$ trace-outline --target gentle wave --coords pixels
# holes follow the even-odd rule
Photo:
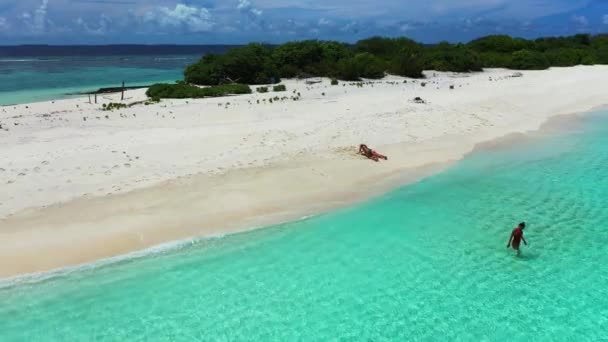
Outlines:
[[[4,278],[0,278],[0,289],[3,289],[37,283],[56,278],[68,276],[73,273],[85,271],[134,260],[153,256],[175,251],[201,243],[216,239],[224,238],[228,236],[273,226],[260,226],[258,225],[242,230],[226,233],[219,233],[212,235],[200,237],[193,237],[167,242],[132,252],[77,265],[59,268],[50,271],[46,271],[30,273]],[[278,222],[275,225],[285,224],[289,222],[305,221],[317,215],[310,215],[305,215],[293,220],[286,220]]]
[[[63,60],[57,59],[0,59],[0,62],[15,63],[37,62],[58,62]]]
[[[31,284],[69,275],[75,272],[81,272],[123,262],[161,254],[171,251],[175,251],[188,246],[193,245],[200,241],[199,239],[189,238],[165,243],[137,251],[113,257],[101,259],[97,261],[56,269],[52,271],[39,272],[31,273],[0,279],[0,289]],[[206,238],[209,239],[224,237],[219,235]]]
[[[155,61],[162,61],[179,60],[187,60],[192,58],[182,57],[170,57],[164,58],[158,57],[160,58],[154,58]]]

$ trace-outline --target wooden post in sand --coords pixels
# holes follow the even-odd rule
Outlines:
[[[123,80],[122,85],[121,100],[122,102],[124,99],[124,93],[125,87],[125,83]]]
[[[94,101],[96,105],[97,103],[97,93],[95,93],[94,97]]]
[[[91,104],[91,100],[90,93],[88,95],[88,100],[89,104]]]

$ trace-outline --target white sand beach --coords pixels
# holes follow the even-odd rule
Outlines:
[[[582,66],[541,71],[523,71],[521,77],[513,77],[515,71],[492,69],[482,73],[462,74],[427,72],[425,81],[393,77],[365,82],[361,87],[346,81],[332,87],[327,79],[314,84],[293,80],[284,81],[288,91],[209,99],[171,100],[112,111],[101,111],[102,103],[120,102],[120,94],[98,96],[98,105],[81,98],[0,107],[0,277],[65,267],[131,252],[173,240],[222,234],[297,218],[352,203],[425,176],[463,157],[477,144],[520,132],[535,130],[552,117],[586,111],[608,104],[608,96],[601,83],[608,78],[608,66]],[[388,161],[374,162],[356,154],[361,142],[388,156]],[[145,99],[144,89],[126,92],[124,104]],[[426,103],[411,101],[420,96]],[[288,99],[269,102],[276,97]]]

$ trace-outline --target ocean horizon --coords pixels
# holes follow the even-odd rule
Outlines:
[[[0,327],[5,341],[124,340],[331,340],[511,340],[599,340],[608,335],[608,279],[606,246],[608,233],[603,224],[608,218],[608,209],[603,205],[608,192],[607,175],[608,111],[586,114],[577,124],[527,141],[476,151],[445,171],[357,205],[293,222],[217,238],[192,241],[177,248],[68,273],[38,281],[18,283],[0,288]],[[521,220],[529,223],[524,235],[529,243],[519,258],[506,245],[511,229]]]
[[[183,72],[186,66],[195,62],[207,53],[224,53],[234,45],[114,45],[86,46],[21,45],[19,46],[0,46],[0,106],[20,104],[69,98],[83,95],[73,95],[76,93],[95,90],[108,87],[120,87],[123,81],[129,86],[141,86],[161,82],[172,82],[183,79]]]

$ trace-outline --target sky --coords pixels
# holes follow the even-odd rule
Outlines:
[[[308,39],[337,40],[351,42],[371,36],[404,36],[427,43],[446,41],[454,42],[465,41],[491,34],[507,34],[528,38],[534,37],[608,32],[608,0],[330,0],[309,0],[305,1],[287,0],[0,0],[0,45],[29,44],[91,44],[132,43],[155,44],[165,43],[178,44],[235,44],[251,42],[279,43],[284,41]]]

